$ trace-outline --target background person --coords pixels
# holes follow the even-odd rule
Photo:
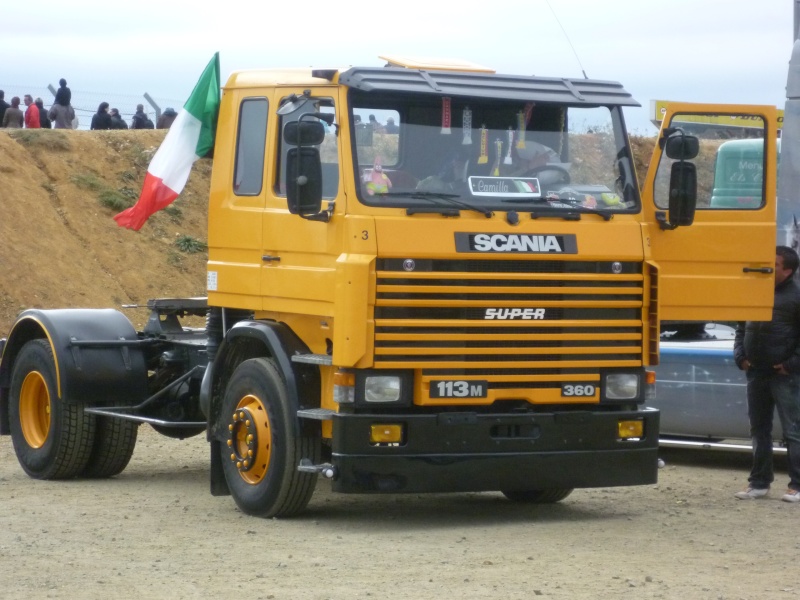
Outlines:
[[[24,95],[24,103],[27,108],[24,115],[24,123],[26,128],[33,129],[41,128],[39,113],[38,109],[33,102],[33,97],[29,94]]]
[[[169,129],[177,116],[177,112],[171,107],[167,107],[157,120],[156,127],[158,129]]]
[[[748,322],[737,327],[734,343],[734,359],[738,367],[746,372],[748,412],[753,446],[753,464],[746,489],[735,494],[737,499],[756,499],[766,496],[774,479],[773,466],[773,413],[777,409],[787,444],[790,485],[781,499],[788,502],[800,502],[800,287],[793,277],[800,263],[797,253],[787,246],[778,246],[776,250],[775,271],[775,296],[772,320],[768,322]]]
[[[59,89],[56,91],[54,103],[47,115],[54,124],[54,128],[59,129],[73,129],[77,128],[77,121],[73,107],[71,105],[71,91],[67,84],[66,79],[59,79]]]
[[[110,114],[112,126],[111,129],[128,129],[128,125],[122,118],[117,108],[110,108]]]
[[[59,81],[59,88],[56,92],[55,98],[55,102],[64,106],[71,105],[71,91],[69,87],[67,87],[67,81],[62,77]]]
[[[132,118],[131,129],[153,129],[154,125],[144,112],[144,108],[142,104],[138,104],[135,112]]]
[[[75,119],[75,113],[71,104],[64,105],[57,102],[52,105],[52,106],[48,112],[48,118],[52,121],[54,129],[73,129],[73,123]]]
[[[97,112],[93,115],[90,128],[92,130],[108,130],[112,128],[111,116],[108,113],[109,104],[106,102],[102,102],[99,106]]]
[[[0,89],[0,126],[2,126],[2,123],[5,112],[10,106],[4,99],[4,91]]]
[[[19,107],[20,103],[20,98],[16,96],[12,98],[10,107],[5,111],[2,123],[2,127],[15,128],[22,128],[24,123],[24,116],[22,111]]]
[[[370,114],[368,118],[369,120],[368,124],[374,132],[379,133],[384,133],[385,131],[383,127],[377,120],[374,114]]]
[[[44,129],[50,129],[52,125],[51,121],[48,116],[48,112],[44,108],[43,101],[41,98],[37,97],[34,102],[39,112],[40,127]]]

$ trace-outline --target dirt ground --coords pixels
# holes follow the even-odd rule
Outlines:
[[[784,463],[779,459],[778,479],[769,499],[738,502],[732,495],[746,479],[748,456],[694,451],[662,450],[667,466],[659,471],[659,484],[649,486],[579,490],[557,505],[529,506],[510,503],[498,493],[376,496],[333,494],[322,479],[306,513],[298,518],[263,520],[241,514],[230,497],[211,497],[208,482],[208,449],[203,435],[182,441],[161,437],[144,424],[132,461],[122,474],[110,480],[36,481],[28,478],[17,463],[9,436],[0,438],[0,588],[7,598],[178,598],[327,599],[390,598],[406,600],[445,598],[564,599],[631,598],[756,600],[797,597],[800,587],[797,579],[799,506],[779,501],[786,479]]]

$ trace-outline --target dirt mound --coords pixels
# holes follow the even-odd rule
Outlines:
[[[123,208],[135,203],[150,159],[164,137],[165,131],[103,131],[0,130],[0,337],[5,337],[18,313],[25,308],[118,307],[124,304],[142,304],[154,297],[205,295],[206,202],[212,161],[198,160],[182,196],[168,209],[153,216],[139,233],[117,227],[112,217]],[[143,325],[148,311],[139,309],[125,312],[137,328]]]
[[[647,173],[655,144],[655,138],[631,135],[630,142],[634,156],[634,164],[640,186],[644,183],[644,179]]]

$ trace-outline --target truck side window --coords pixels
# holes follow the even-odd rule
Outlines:
[[[671,127],[681,127],[687,134],[698,136],[700,143],[699,155],[690,161],[695,164],[697,173],[697,209],[756,210],[764,205],[764,147],[765,125],[763,119],[749,115],[677,115],[672,118]],[[654,196],[657,207],[664,209],[668,208],[668,191],[670,168],[674,161],[662,155],[656,177]]]
[[[263,182],[266,133],[268,109],[268,101],[264,98],[246,98],[240,106],[239,124],[237,134],[233,188],[235,195],[257,195],[261,193]]]
[[[337,127],[336,122],[329,126],[325,122],[321,121],[325,131],[325,138],[319,146],[322,170],[322,192],[323,198],[332,199],[337,196],[339,185],[339,168],[337,134]],[[329,98],[313,98],[314,101],[296,112],[280,118],[279,128],[281,132],[287,122],[296,121],[304,114],[312,112],[317,112],[336,115],[333,99]],[[282,134],[279,137],[279,146],[277,171],[278,177],[275,188],[276,195],[286,196],[286,155],[292,146],[285,143]]]

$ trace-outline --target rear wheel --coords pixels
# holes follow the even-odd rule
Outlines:
[[[91,453],[95,430],[95,421],[91,415],[85,413],[83,404],[67,404],[58,399],[55,361],[50,345],[44,340],[31,340],[23,346],[14,365],[11,380],[9,411],[12,442],[19,462],[28,475],[37,479],[64,479],[74,477],[85,467]]]
[[[301,458],[307,458],[316,464],[320,460],[320,436],[297,429],[288,399],[288,392],[278,369],[272,361],[259,358],[245,361],[235,371],[226,390],[222,410],[227,422],[228,439],[221,445],[223,471],[230,491],[239,508],[248,514],[264,517],[287,517],[301,512],[307,505],[313,493],[317,478],[316,474],[297,472],[297,466]]]
[[[506,491],[501,492],[511,501],[523,503],[534,503],[543,504],[559,502],[569,496],[572,492],[574,488],[551,488],[542,490]]]
[[[132,421],[101,416],[96,418],[96,431],[91,455],[80,475],[87,478],[108,478],[119,474],[126,468],[132,456],[137,439],[138,423]]]

